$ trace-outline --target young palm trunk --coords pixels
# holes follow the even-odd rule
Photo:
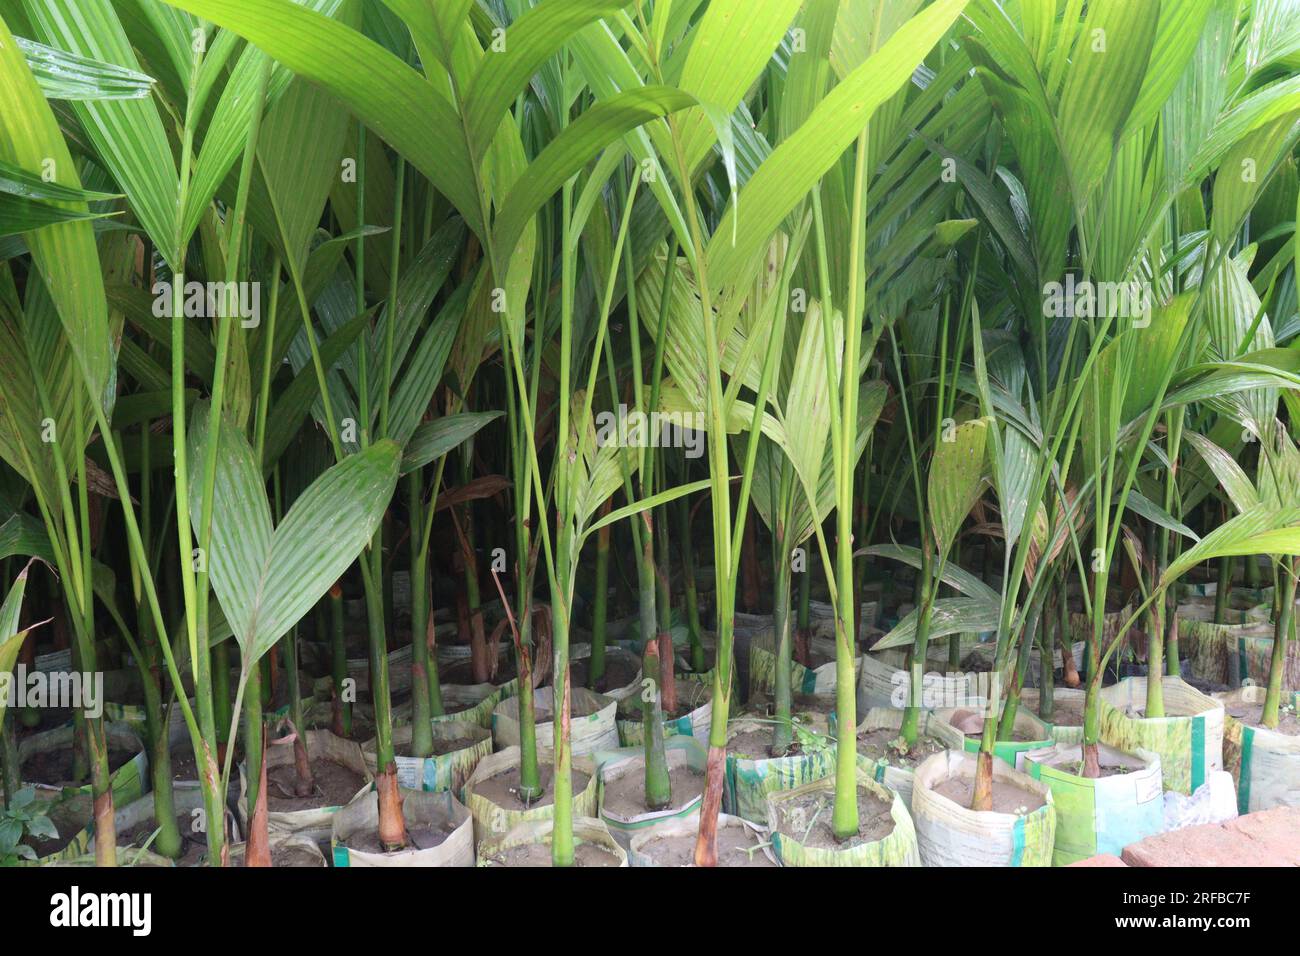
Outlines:
[[[1038,636],[1041,614],[1046,591],[1038,593],[1034,598],[1021,640],[1011,687],[1008,693],[999,725],[998,740],[1012,740],[1022,690],[1034,644]]]
[[[901,735],[909,751],[916,745],[919,734],[919,717],[924,704],[923,696],[924,692],[923,679],[926,662],[931,620],[932,596],[934,589],[931,550],[927,547],[923,550],[922,567],[919,577],[919,607],[915,638],[908,661],[909,677],[909,695],[902,722]]]
[[[659,676],[658,681],[663,713],[675,715],[677,710],[674,651],[671,633],[671,601],[670,580],[671,554],[666,516],[661,508],[654,522],[653,534],[656,544],[657,557],[654,563],[656,587],[655,598],[659,663]],[[659,487],[665,484],[662,472],[662,458],[658,458],[660,473]]]
[[[1294,629],[1296,592],[1297,588],[1295,558],[1286,558],[1282,566],[1282,602],[1276,625],[1265,701],[1260,722],[1267,728],[1277,729],[1280,717],[1280,705],[1286,656],[1287,643]]]
[[[1234,558],[1229,556],[1219,559],[1216,586],[1214,612],[1214,624],[1221,625],[1225,623],[1226,613],[1229,603]]]
[[[800,574],[795,636],[793,651],[794,659],[804,666],[812,667],[811,647],[810,605],[811,601],[811,572],[806,569]]]
[[[597,532],[595,575],[595,593],[593,597],[592,630],[592,645],[588,681],[589,687],[594,690],[600,690],[605,672],[607,612],[609,581],[609,558],[611,527],[607,524]],[[601,506],[600,514],[602,518],[607,517],[612,508],[612,497]]]
[[[412,652],[412,720],[411,757],[427,757],[433,754],[430,686],[437,680],[436,665],[431,666],[427,633],[430,616],[429,609],[427,572],[419,530],[422,526],[422,472],[419,468],[407,478],[410,560],[411,628]]]
[[[702,673],[708,668],[702,639],[702,627],[700,621],[698,595],[695,576],[694,554],[690,537],[690,507],[687,499],[683,496],[675,502],[678,524],[678,535],[681,552],[685,589],[685,613],[691,652],[691,669],[697,673]]]
[[[783,522],[779,522],[775,534],[774,559],[775,567],[773,619],[775,642],[774,651],[776,660],[773,691],[774,701],[774,722],[771,752],[773,756],[785,755],[793,741],[792,716],[792,688],[793,646],[791,595],[792,571]]]
[[[372,693],[376,730],[376,776],[375,787],[378,797],[380,843],[386,853],[402,849],[407,845],[407,836],[398,784],[392,730],[391,698],[385,624],[381,596],[373,585],[382,575],[381,551],[372,547],[371,554],[362,556],[361,561],[371,561],[372,573],[368,579],[366,598],[372,661]]]
[[[572,765],[571,742],[571,678],[569,661],[570,608],[568,604],[571,581],[552,581],[554,705],[553,795],[554,819],[552,834],[552,865],[556,867],[571,867],[574,862]],[[557,536],[556,565],[566,577],[572,565],[571,558],[573,545],[570,529],[562,527]]]
[[[0,784],[4,791],[4,802],[0,806],[7,807],[21,787],[21,771],[14,724],[14,719],[7,710],[0,718]]]
[[[172,860],[181,856],[182,842],[176,818],[168,728],[163,716],[161,692],[156,669],[152,667],[141,667],[146,716],[146,731],[150,753],[150,768],[155,818],[159,831],[154,841],[153,851]]]
[[[352,704],[348,700],[348,675],[342,587],[336,582],[329,590],[331,665],[333,689],[333,731],[337,736],[350,738],[352,733]]]
[[[644,644],[643,657],[644,684],[641,696],[643,707],[643,744],[645,769],[645,796],[648,809],[662,809],[670,804],[670,783],[663,738],[664,705],[662,661],[656,593],[657,583],[654,556],[654,522],[649,511],[641,513],[640,548],[638,555],[638,581],[640,596],[640,618],[641,636]]]

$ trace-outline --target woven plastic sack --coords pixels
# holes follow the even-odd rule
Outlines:
[[[693,680],[677,679],[675,685],[679,704],[690,707],[688,712],[677,718],[664,720],[664,737],[669,738],[681,735],[703,740],[707,738],[712,717],[711,686]],[[637,695],[620,700],[616,713],[616,724],[619,738],[623,747],[632,747],[643,744],[645,735],[644,724],[641,718],[641,698]]]
[[[1226,710],[1223,745],[1224,768],[1233,776],[1236,787],[1238,813],[1244,814],[1279,806],[1300,806],[1300,737],[1248,726],[1231,715],[1235,704],[1262,704],[1266,695],[1266,687],[1248,686],[1215,697],[1223,701]],[[1290,703],[1297,695],[1293,695],[1283,703]]]
[[[728,750],[726,758],[724,804],[727,812],[752,822],[767,824],[767,795],[818,780],[833,772],[835,764],[834,748],[826,747],[781,757],[766,757],[738,754]],[[730,722],[728,728],[728,740],[742,733],[753,730],[771,731],[771,722],[741,718]],[[826,727],[818,727],[819,732],[824,732]]]
[[[479,725],[458,721],[440,721],[432,723],[431,728],[434,741],[469,740],[469,744],[449,752],[428,757],[403,756],[399,752],[395,757],[399,785],[408,789],[430,791],[450,790],[458,793],[480,760],[492,753],[493,747],[491,733]],[[409,751],[412,738],[412,729],[409,725],[393,728],[393,744],[397,751]],[[367,765],[373,772],[376,765],[376,740],[370,740],[361,746]]]
[[[1044,805],[1025,815],[991,811],[977,812],[959,805],[935,792],[933,788],[955,774],[973,778],[976,767],[976,756],[956,751],[947,751],[929,758],[916,770],[912,806],[912,814],[923,866],[1050,866],[1055,834],[1055,812],[1051,791],[1043,784],[997,760],[991,762],[994,779],[1037,794],[1046,801]]]
[[[898,793],[905,807],[910,811],[914,780],[914,769],[880,759],[870,758],[858,753],[858,766],[875,781]],[[949,724],[939,719],[931,711],[923,711],[919,716],[918,739],[928,736],[939,739],[947,748],[961,750],[964,745],[963,735]],[[893,708],[871,708],[857,728],[857,734],[878,730],[901,731],[904,715],[904,710]]]
[[[1167,676],[1162,678],[1165,718],[1136,717],[1136,712],[1146,707],[1147,677],[1131,677],[1102,689],[1100,702],[1101,742],[1125,752],[1152,751],[1160,756],[1164,789],[1189,794],[1204,783],[1209,773],[1223,769],[1224,708],[1222,703],[1198,691],[1177,677]]]
[[[694,840],[698,832],[698,819],[672,821],[649,832],[639,833],[632,837],[628,849],[629,867],[661,867],[666,865],[657,861],[655,853],[655,842],[663,838],[678,837]],[[720,843],[724,833],[733,830],[741,831],[745,839],[753,848],[752,853],[759,854],[773,866],[779,865],[772,851],[766,828],[732,815],[719,813],[717,828]],[[720,868],[731,865],[720,852],[717,864]]]
[[[474,845],[471,819],[468,810],[449,791],[429,792],[400,789],[403,816],[408,828],[421,826],[450,831],[446,838],[435,846],[423,849],[413,845],[392,853],[362,851],[346,847],[346,841],[358,832],[377,832],[379,823],[378,795],[373,790],[361,795],[334,815],[330,841],[333,865],[337,867],[458,867],[474,865]]]
[[[554,826],[553,819],[526,821],[518,825],[505,834],[487,839],[478,848],[478,867],[502,865],[493,858],[503,851],[520,844],[541,843],[549,847]],[[629,866],[626,851],[614,839],[603,822],[597,819],[574,816],[572,827],[575,846],[584,843],[596,844],[619,858],[619,867]]]
[[[1021,769],[1051,789],[1056,813],[1056,831],[1052,861],[1054,866],[1062,866],[1100,854],[1119,855],[1124,847],[1163,830],[1163,796],[1159,756],[1146,750],[1130,756],[1105,745],[1098,747],[1103,765],[1126,767],[1127,772],[1091,779],[1084,778],[1075,773],[1082,759],[1082,744],[1056,745],[1023,754]]]
[[[610,832],[624,848],[628,847],[632,838],[642,833],[655,831],[670,823],[686,820],[698,820],[703,794],[698,794],[689,800],[681,801],[674,795],[672,807],[658,811],[646,810],[627,816],[607,810],[605,806],[605,789],[613,781],[632,775],[643,782],[645,771],[644,751],[634,748],[624,748],[617,751],[598,755],[598,797],[599,817],[607,826]],[[703,778],[707,760],[707,748],[699,741],[688,737],[676,742],[676,746],[665,746],[665,757],[669,771],[688,766]]]
[[[303,733],[309,761],[327,760],[342,766],[362,776],[366,782],[360,793],[369,788],[374,778],[363,756],[360,745],[323,730],[310,730]],[[339,810],[340,805],[295,811],[268,811],[268,828],[271,832],[282,831],[300,834],[323,842],[329,838],[333,815]],[[281,766],[294,764],[294,746],[267,747],[266,766],[268,771]],[[239,764],[240,790],[238,805],[241,828],[248,831],[247,802],[247,776],[245,763]]]
[[[571,752],[576,756],[587,755],[599,750],[616,749],[619,744],[616,716],[617,701],[581,687],[570,687],[571,708],[570,735]],[[498,749],[518,745],[520,741],[518,697],[503,700],[493,711],[492,718],[493,739]],[[553,719],[535,721],[536,741],[539,747],[553,747],[555,724]],[[554,690],[551,686],[536,689],[534,696],[535,713],[541,709],[552,713]],[[580,712],[585,712],[584,716],[576,716]]]
[[[521,753],[517,746],[510,746],[481,760],[465,784],[461,797],[472,816],[476,845],[489,837],[505,834],[520,823],[548,820],[554,816],[554,804],[550,803],[521,810],[500,806],[473,791],[475,784],[519,765]],[[573,793],[573,813],[575,817],[595,817],[597,809],[598,777],[594,761],[589,758],[575,756],[572,761],[573,770],[588,774],[587,784]],[[553,759],[551,751],[538,747],[538,765],[550,765]]]
[[[857,787],[873,793],[890,803],[890,814],[896,826],[885,838],[842,849],[804,846],[795,836],[778,831],[783,806],[805,794],[823,792],[832,800],[836,784],[833,779],[823,779],[791,790],[768,794],[768,825],[774,852],[783,867],[915,867],[921,865],[916,833],[910,816],[899,794],[874,781],[861,767],[857,772]]]

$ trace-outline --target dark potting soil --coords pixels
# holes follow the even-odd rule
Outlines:
[[[1103,756],[1099,762],[1099,773],[1097,777],[1092,779],[1097,779],[1128,774],[1137,768],[1107,762]],[[1081,758],[1079,761],[1073,761],[1057,766],[1064,772],[1082,777],[1083,773],[1084,762]]]
[[[454,827],[445,825],[423,825],[415,828],[407,825],[408,849],[426,850],[439,846],[449,838],[454,831]],[[351,835],[344,843],[349,849],[372,854],[379,854],[384,852],[380,842],[377,828],[376,829],[360,831]]]
[[[175,862],[179,866],[199,866],[205,858],[207,846],[205,833],[193,829],[196,819],[190,812],[181,812],[176,815],[176,825],[180,834],[182,854]],[[151,818],[119,834],[118,839],[119,848],[126,847],[144,848],[158,828],[156,821]],[[129,862],[132,855],[128,852],[119,862]],[[156,842],[149,846],[150,852],[157,852]]]
[[[625,820],[648,812],[645,802],[644,769],[624,774],[618,778],[605,784],[601,806],[602,810]],[[682,766],[669,769],[669,777],[672,809],[679,809],[703,794],[705,776],[689,767]]]
[[[857,835],[842,842],[835,837],[832,822],[833,793],[822,790],[806,793],[798,797],[781,802],[777,830],[808,848],[844,850],[881,840],[894,831],[895,823],[890,812],[891,804],[871,791],[860,787],[857,792],[859,827]]]
[[[549,844],[533,843],[516,846],[500,852],[487,861],[488,865],[512,867],[550,867],[552,863],[552,850]],[[584,842],[576,844],[574,854],[574,865],[580,867],[618,867],[621,861],[613,854],[604,848]]]
[[[902,738],[899,731],[891,729],[880,729],[859,733],[857,739],[857,752],[866,758],[885,762],[890,765],[913,770],[931,755],[942,752],[947,749],[943,742],[931,736],[920,736],[911,750],[905,753],[895,747],[894,743]]]
[[[635,661],[621,656],[607,656],[605,663],[605,671],[601,678],[592,689],[598,693],[604,693],[625,687],[636,678],[639,668]],[[590,663],[589,658],[573,662],[571,669],[571,680],[574,686],[588,686],[590,682]]]
[[[1279,720],[1277,728],[1265,728],[1261,722],[1263,707],[1262,703],[1239,703],[1231,705],[1227,708],[1227,714],[1240,722],[1255,729],[1263,729],[1289,736],[1300,736],[1300,720],[1295,712],[1279,709]]]
[[[717,836],[717,865],[721,867],[774,867],[778,865],[760,849],[755,837],[742,827],[720,827]],[[661,867],[693,867],[696,838],[694,833],[678,835],[658,837],[647,842],[640,851],[651,858]]]
[[[1084,719],[1084,701],[1075,699],[1054,699],[1052,716],[1040,718],[1056,726],[1082,727]]]
[[[197,765],[192,749],[185,747],[171,750],[172,779],[178,781],[184,780],[191,781],[199,779]]]
[[[58,830],[58,836],[54,838],[48,838],[28,836],[22,841],[32,847],[40,859],[64,850],[81,829],[75,826],[52,820]]]
[[[542,795],[526,805],[518,795],[520,783],[519,768],[515,766],[484,780],[474,783],[472,787],[473,792],[497,806],[510,810],[524,810],[553,804],[554,796],[552,785],[552,767],[539,766],[539,781],[543,791]],[[572,769],[572,790],[575,795],[585,791],[591,776],[579,770]]]
[[[1045,805],[1045,799],[1036,793],[1025,790],[995,778],[993,782],[992,807],[994,812],[1025,815]],[[974,781],[972,776],[960,775],[948,778],[934,787],[934,792],[948,799],[966,809],[970,809],[974,794]]]
[[[773,736],[773,729],[770,725],[763,728],[745,731],[730,738],[727,745],[728,754],[744,759],[767,759],[771,757],[771,748]],[[782,756],[796,756],[802,752],[801,746],[796,739]]]
[[[297,777],[295,768],[292,762],[272,768],[268,767],[268,809],[273,812],[291,812],[346,805],[358,793],[365,783],[364,776],[330,760],[317,758],[310,763],[314,784],[314,792],[308,797],[298,797],[294,796]]]
[[[76,785],[73,779],[74,749],[70,746],[56,751],[47,751],[34,754],[23,763],[22,778],[25,782],[59,786]],[[110,747],[108,762],[110,773],[115,772],[137,755],[132,751]]]

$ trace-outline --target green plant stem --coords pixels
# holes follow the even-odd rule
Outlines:
[[[1271,729],[1277,729],[1280,717],[1280,706],[1286,657],[1287,643],[1292,637],[1295,626],[1295,607],[1297,587],[1297,563],[1295,557],[1284,559],[1281,575],[1282,606],[1275,626],[1274,638],[1269,670],[1268,683],[1261,719],[1262,726]]]

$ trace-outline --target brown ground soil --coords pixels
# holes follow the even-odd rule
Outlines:
[[[1022,808],[1027,814],[1045,805],[1045,800],[1040,795],[995,779],[993,785],[993,812],[1015,813]],[[964,808],[970,809],[973,798],[973,777],[961,775],[949,778],[933,788],[935,792]]]
[[[195,817],[188,812],[179,812],[176,817],[176,824],[182,839],[182,856],[175,861],[178,866],[198,866],[203,860],[207,851],[206,834],[194,830]],[[126,847],[143,848],[158,828],[156,821],[150,819],[118,835],[119,852]],[[124,856],[119,857],[119,863],[129,862],[131,855],[127,850]],[[155,843],[148,848],[153,852],[157,852]]]
[[[828,791],[820,790],[806,793],[797,798],[782,801],[777,827],[779,832],[810,848],[847,850],[864,844],[879,841],[893,832],[895,824],[890,812],[890,804],[871,791],[860,787],[857,792],[859,823],[858,834],[842,842],[836,839],[832,826],[832,811],[833,795]]]
[[[449,825],[412,827],[407,825],[408,847],[415,849],[429,849],[439,846],[449,838],[454,831],[454,826]],[[379,839],[378,829],[361,831],[353,834],[345,841],[345,845],[350,849],[373,854],[383,853]]]
[[[740,827],[719,828],[717,839],[717,864],[721,867],[776,867],[776,863],[769,859],[762,850],[757,849],[756,837]],[[662,867],[685,867],[694,866],[694,854],[696,839],[694,833],[656,838],[650,841],[642,848],[642,852],[650,856]]]
[[[311,796],[301,798],[294,796],[297,777],[295,769],[291,763],[268,769],[268,809],[273,812],[291,812],[346,805],[359,791],[365,783],[364,777],[355,771],[326,759],[311,760],[311,771],[314,779],[315,791]]]
[[[1264,728],[1261,722],[1263,706],[1262,702],[1255,704],[1235,704],[1228,707],[1228,714],[1242,723],[1256,729],[1270,729],[1278,733],[1289,736],[1300,736],[1300,720],[1295,712],[1280,711],[1279,723],[1277,729]]]
[[[873,760],[884,758],[891,765],[913,770],[931,755],[942,752],[947,749],[941,741],[929,736],[920,736],[910,752],[903,754],[890,745],[900,737],[899,731],[890,729],[881,729],[859,733],[857,739],[857,750],[859,754]]]
[[[541,797],[528,804],[524,804],[518,796],[519,780],[519,768],[515,766],[503,772],[473,784],[473,792],[494,804],[509,810],[525,810],[531,808],[552,805],[554,798],[552,786],[552,769],[547,766],[539,766],[540,781],[543,791]],[[589,775],[575,768],[572,772],[574,795],[579,794],[585,789],[590,779]]]
[[[1084,715],[1084,702],[1080,700],[1068,699],[1070,700],[1054,699],[1053,714],[1051,718],[1041,718],[1055,725],[1072,727],[1083,725]]]
[[[633,681],[639,668],[635,661],[619,656],[606,656],[605,672],[598,684],[592,689],[599,693],[603,693],[625,687]],[[589,686],[590,663],[589,658],[574,662],[571,666],[571,679],[574,686]]]
[[[552,851],[550,845],[537,843],[517,846],[503,851],[490,859],[489,865],[516,867],[551,867]],[[614,854],[601,847],[586,843],[578,843],[575,847],[575,867],[619,867],[619,860]]]
[[[649,812],[645,806],[644,789],[644,769],[627,773],[613,781],[605,784],[601,806],[602,810],[622,819],[626,819]],[[702,794],[705,780],[704,775],[686,766],[671,768],[669,774],[671,797],[671,809],[681,808]]]
[[[33,755],[23,763],[22,778],[24,782],[60,786],[75,785],[73,778],[74,753],[70,746],[59,750],[39,753]],[[115,772],[137,755],[133,751],[111,748],[108,757],[110,773]]]

